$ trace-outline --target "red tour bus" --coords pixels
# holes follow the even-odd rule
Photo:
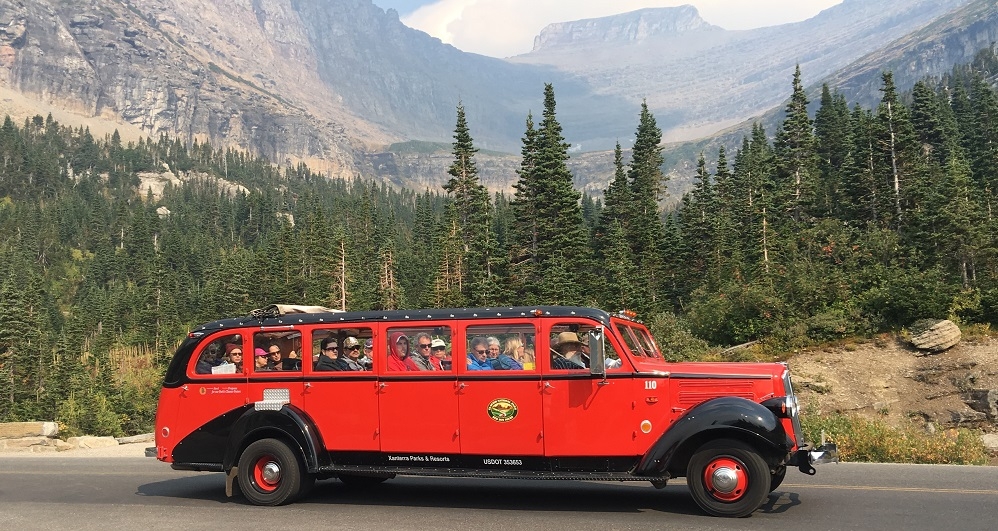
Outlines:
[[[146,452],[178,470],[226,472],[226,494],[232,496],[234,482],[248,502],[259,505],[283,505],[307,494],[316,479],[337,478],[348,483],[377,483],[401,475],[542,479],[643,480],[662,488],[670,478],[685,477],[696,503],[710,515],[737,517],[752,513],[783,480],[788,466],[814,475],[813,464],[838,460],[834,444],[814,448],[803,440],[788,368],[785,363],[676,363],[666,361],[646,327],[627,312],[612,314],[593,308],[556,306],[343,312],[321,308],[276,305],[239,317],[199,325],[178,348],[165,376],[156,418],[156,446]]]

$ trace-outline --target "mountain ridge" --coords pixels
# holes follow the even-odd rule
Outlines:
[[[686,137],[701,137],[777,106],[785,99],[796,56],[769,57],[714,87],[730,110],[703,95],[696,72],[686,70],[676,56],[710,64],[696,53],[709,49],[727,53],[747,42],[763,44],[787,31],[799,36],[832,19],[873,44],[887,29],[897,32],[924,25],[947,6],[963,5],[971,0],[914,1],[888,12],[877,11],[890,1],[844,2],[805,22],[734,33],[705,23],[694,9],[644,10],[616,16],[618,23],[597,18],[580,26],[616,42],[602,53],[624,50],[649,66],[650,78],[622,77],[593,71],[587,80],[563,65],[561,69],[516,58],[507,61],[465,53],[424,33],[403,26],[394,10],[383,11],[369,0],[338,0],[320,3],[301,0],[145,0],[39,0],[32,2],[0,0],[0,89],[40,100],[39,109],[57,106],[97,118],[119,120],[148,137],[162,133],[244,149],[283,164],[304,161],[326,176],[371,176],[400,185],[436,188],[446,181],[446,156],[423,162],[418,154],[390,154],[386,146],[411,139],[450,144],[456,104],[463,104],[478,148],[510,154],[507,162],[498,154],[482,173],[490,188],[510,190],[527,112],[540,110],[543,83],[555,83],[559,118],[579,164],[577,184],[598,191],[613,172],[606,150],[619,140],[627,147],[635,127],[641,100],[648,101],[663,130],[682,122]],[[831,72],[815,67],[819,58],[832,66],[860,57],[832,50],[842,35],[821,37],[821,46],[809,49],[801,64],[806,77],[817,78]],[[668,73],[682,98],[643,88]],[[665,57],[654,52],[661,43],[679,43],[689,47]],[[583,47],[577,39],[572,46],[548,48],[546,52]],[[849,23],[850,16],[863,18],[859,23]]]

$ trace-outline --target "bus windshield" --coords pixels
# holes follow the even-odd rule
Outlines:
[[[635,356],[645,357],[659,359],[663,359],[662,355],[648,330],[642,326],[631,324],[617,323],[616,326],[620,335],[624,340],[627,346]]]

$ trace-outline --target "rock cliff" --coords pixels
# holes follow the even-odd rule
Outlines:
[[[311,101],[282,95],[282,83],[269,82],[271,77],[281,77],[285,84],[308,74],[293,67],[267,68],[283,62],[281,41],[265,38],[265,31],[279,26],[267,23],[267,11],[243,13],[222,1],[198,7],[188,2],[134,0],[130,3],[85,0],[39,1],[0,0],[0,83],[35,98],[96,117],[115,118],[134,125],[153,138],[164,132],[189,140],[208,140],[217,145],[233,145],[281,162],[290,158],[325,161],[324,169],[335,175],[354,175],[356,140],[377,136],[353,129],[347,135],[346,126],[365,123],[343,111],[324,112],[319,120]],[[229,26],[228,35],[245,35],[246,43],[229,38],[210,39],[185,27],[186,18],[208,23],[202,26],[209,32],[212,18],[235,25],[251,17],[256,33]],[[268,57],[272,64],[256,62],[244,69],[237,59]],[[242,56],[226,53],[227,49],[242,51]]]
[[[720,27],[709,24],[701,18],[697,9],[689,5],[671,8],[643,9],[609,17],[551,24],[545,27],[534,40],[533,51],[550,50],[569,46],[600,47],[612,44],[634,44],[656,36],[677,36],[696,31],[724,31]]]

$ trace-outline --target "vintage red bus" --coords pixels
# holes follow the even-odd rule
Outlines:
[[[788,465],[814,475],[813,464],[837,459],[834,444],[815,448],[803,441],[788,367],[782,363],[677,363],[666,361],[646,327],[627,313],[612,314],[593,308],[556,306],[341,312],[319,308],[272,306],[243,317],[220,320],[197,327],[179,347],[167,371],[157,411],[156,446],[146,453],[183,470],[225,472],[227,495],[232,495],[234,482],[248,502],[260,505],[282,505],[305,495],[317,479],[336,478],[349,483],[378,483],[399,475],[542,479],[645,480],[661,488],[670,478],[685,477],[697,504],[709,515],[741,517],[755,511],[783,480]]]

